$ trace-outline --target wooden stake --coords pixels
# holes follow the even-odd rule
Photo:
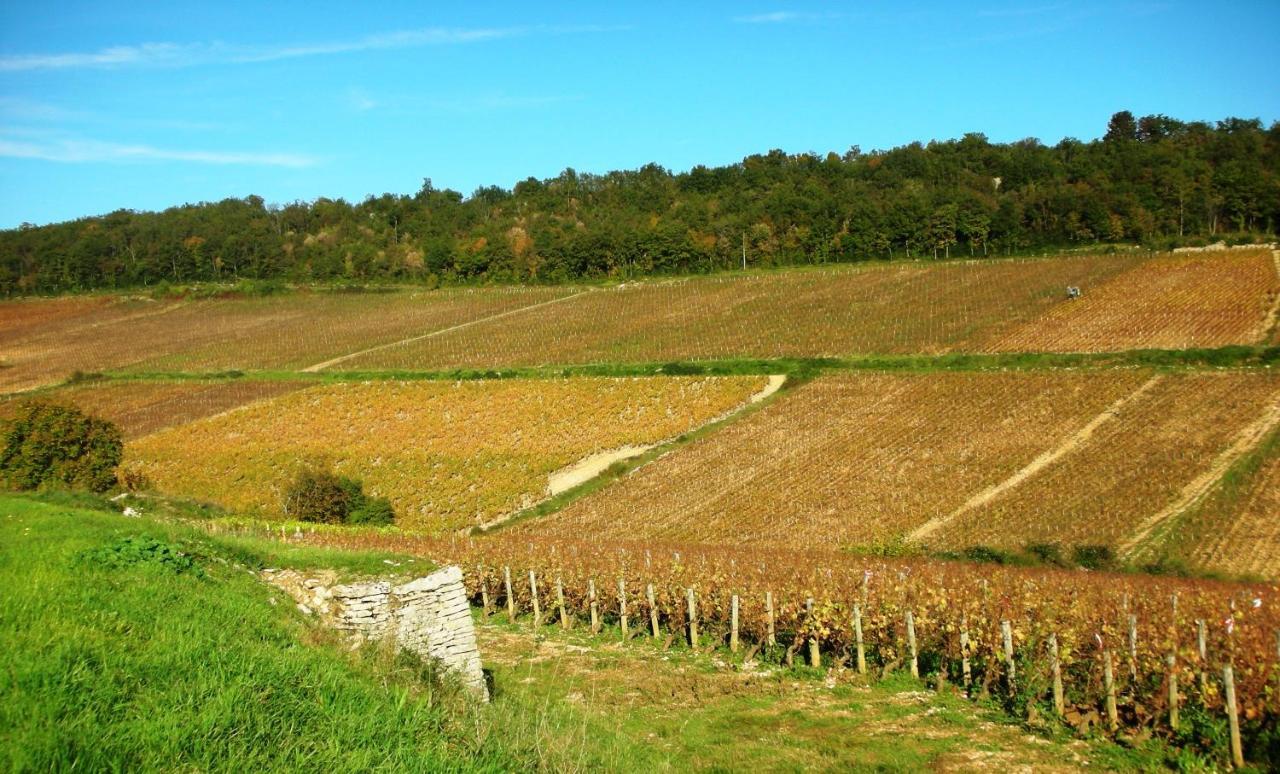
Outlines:
[[[765,601],[767,625],[767,643],[771,646],[776,645],[775,626],[775,617],[772,592],[767,591],[765,597]]]
[[[916,636],[914,623],[914,619],[912,611],[906,611],[906,625],[910,658],[910,670],[913,678],[919,678],[918,658]]]
[[[1113,733],[1118,729],[1118,716],[1116,704],[1116,694],[1113,675],[1112,658],[1110,650],[1103,650],[1104,664],[1104,683],[1106,695],[1105,703],[1109,729]]]
[[[563,586],[561,577],[557,576],[556,583],[557,601],[559,609],[560,620],[562,628],[566,629],[570,628],[569,618],[567,612],[563,590]]]
[[[598,633],[600,629],[600,618],[596,590],[594,580],[590,579],[588,585],[588,591],[591,625],[591,630],[593,634]]]
[[[688,618],[688,633],[690,646],[695,649],[698,647],[697,613],[695,593],[693,588],[687,588],[686,595]]]
[[[1178,683],[1176,667],[1176,656],[1171,653],[1166,656],[1168,684],[1169,724],[1171,729],[1177,731],[1179,724],[1179,704]]]
[[[621,634],[624,641],[628,638],[628,626],[627,603],[625,589],[625,579],[619,577],[618,584],[619,607]]]
[[[1238,768],[1243,767],[1244,761],[1239,727],[1238,712],[1233,669],[1232,665],[1226,664],[1223,671],[1226,700],[1226,710],[1228,717],[1230,736],[1230,743],[1233,767]]]
[[[506,603],[509,619],[510,621],[514,622],[516,617],[514,597],[512,587],[510,570],[509,566],[504,566],[504,580],[506,595]]]
[[[1003,647],[1007,671],[1010,694],[1013,693],[1016,675],[1016,669],[1014,659],[1011,625],[1009,621],[1003,620],[1001,624]]]
[[[1197,643],[1198,665],[1199,669],[1198,674],[1198,682],[1202,701],[1207,693],[1208,683],[1207,673],[1205,668],[1207,664],[1207,652],[1206,643],[1207,637],[1205,620],[1201,619],[1197,619]]]
[[[481,583],[481,592],[483,616],[487,618],[490,614],[491,610],[491,602],[488,589],[487,576],[483,574],[480,575]]]
[[[1065,709],[1059,647],[1056,634],[1049,634],[1049,646],[1051,665],[1052,689],[1053,703],[1055,714],[1060,718],[1064,715]]]
[[[652,584],[648,584],[646,590],[646,595],[650,613],[650,619],[652,635],[653,639],[658,639],[659,635],[659,619],[656,604],[654,588]]]
[[[860,674],[866,674],[866,663],[863,636],[862,621],[862,610],[861,605],[855,604],[854,607],[853,619],[855,635],[856,649],[856,657],[857,669]]]
[[[731,597],[731,619],[730,648],[731,652],[736,653],[739,648],[739,598],[736,594]]]
[[[811,596],[806,602],[806,610],[811,632],[808,643],[809,661],[811,666],[816,668],[821,666],[820,645],[816,630],[815,632],[813,613],[814,601]]]
[[[1137,619],[1135,615],[1128,616],[1129,650],[1129,654],[1131,681],[1137,682]]]
[[[963,616],[961,625],[960,642],[962,661],[962,673],[963,685],[967,695],[972,696],[971,687],[972,676],[970,658],[970,640],[967,625],[967,616]]]
[[[529,581],[531,593],[531,600],[533,616],[533,624],[535,629],[539,627],[541,623],[541,616],[540,605],[537,588],[536,576],[534,570],[529,570]]]

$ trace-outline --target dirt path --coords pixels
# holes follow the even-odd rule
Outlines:
[[[570,300],[591,292],[591,288],[572,294],[479,318],[427,333],[379,345],[331,359],[302,369],[303,373],[314,373],[364,355],[390,348],[405,345],[467,328],[476,325],[496,320],[542,307]]]
[[[1145,382],[1133,392],[1118,399],[1078,431],[1056,447],[1046,451],[1008,478],[976,494],[950,514],[930,520],[908,535],[908,541],[919,542],[963,514],[987,504],[1068,454],[1072,453],[1088,442],[1098,428],[1112,419],[1127,405],[1143,396],[1159,383],[1164,377],[1157,375]]]
[[[643,445],[630,445],[595,453],[550,474],[544,498],[527,506],[535,507],[542,502],[588,481],[602,473],[613,463],[639,456],[653,449],[671,442],[674,438],[668,438],[653,444]],[[762,402],[778,391],[786,381],[786,375],[769,375],[766,385],[741,404],[693,428],[689,428],[686,433],[693,432],[733,416],[748,407]],[[486,531],[502,524],[517,516],[524,508],[504,514],[479,526],[480,531]]]
[[[486,665],[494,670],[498,703],[510,695],[573,706],[595,735],[622,735],[655,752],[654,770],[773,771],[835,770],[1024,771],[1075,771],[1092,767],[1097,749],[1079,740],[1051,740],[1029,733],[1010,720],[962,699],[954,690],[939,694],[907,679],[876,683],[845,669],[832,669],[820,678],[794,675],[781,668],[759,663],[734,664],[713,654],[697,656],[639,638],[629,644],[591,637],[580,624],[568,632],[549,626],[534,634],[525,620],[515,625],[480,622],[476,632]]]
[[[1187,484],[1176,499],[1164,508],[1142,521],[1130,537],[1120,545],[1119,552],[1122,557],[1130,557],[1141,548],[1152,536],[1154,531],[1168,520],[1190,508],[1208,494],[1232,465],[1261,442],[1268,432],[1280,423],[1280,399],[1276,399],[1264,412],[1258,420],[1244,428],[1237,436],[1234,442],[1221,453],[1206,470]]]

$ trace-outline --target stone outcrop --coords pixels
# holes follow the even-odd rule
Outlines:
[[[319,578],[304,578],[290,571],[264,571],[267,580],[289,592],[298,602],[299,607],[304,613],[320,615],[332,625],[363,640],[391,640],[398,647],[436,661],[477,697],[487,700],[487,687],[481,664],[474,627],[460,569],[453,566],[398,585],[384,580],[330,586]]]

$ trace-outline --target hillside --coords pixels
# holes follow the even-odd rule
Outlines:
[[[357,203],[331,198],[269,206],[260,195],[177,207],[160,212],[119,211],[69,222],[0,231],[0,295],[143,287],[162,283],[275,279],[438,282],[564,282],[587,278],[619,279],[754,267],[963,255],[967,257],[1108,243],[1139,243],[1152,247],[1220,239],[1268,240],[1280,221],[1280,124],[1236,117],[1212,123],[1115,112],[1102,139],[1084,142],[1068,136],[1051,145],[1032,138],[993,144],[982,134],[865,152],[855,144],[824,153],[789,153],[776,149],[747,156],[740,163],[673,173],[656,164],[596,174],[567,169],[555,177],[479,187],[470,195],[435,187],[428,177],[416,193],[371,195]]]
[[[0,389],[10,392],[61,382],[75,372],[155,372],[420,370],[749,358],[809,358],[888,353],[1085,352],[1262,344],[1279,333],[1274,322],[1280,299],[1280,271],[1270,250],[1249,249],[1186,255],[1117,255],[936,263],[925,261],[581,287],[415,291],[380,293],[295,293],[277,296],[154,299],[119,296],[0,302]],[[1081,299],[1066,299],[1067,286],[1081,287]]]

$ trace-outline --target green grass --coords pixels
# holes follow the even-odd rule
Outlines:
[[[437,681],[422,661],[370,647],[353,654],[254,576],[252,566],[349,562],[351,557],[285,547],[266,551],[262,541],[217,539],[186,527],[7,496],[0,498],[0,648],[6,664],[0,674],[0,770],[407,771],[622,768],[636,755],[611,739],[584,741],[577,717],[561,708],[532,705],[519,694],[485,708],[472,706]],[[155,557],[176,555],[195,559],[195,571]],[[347,566],[375,566],[382,558],[371,555]]]

